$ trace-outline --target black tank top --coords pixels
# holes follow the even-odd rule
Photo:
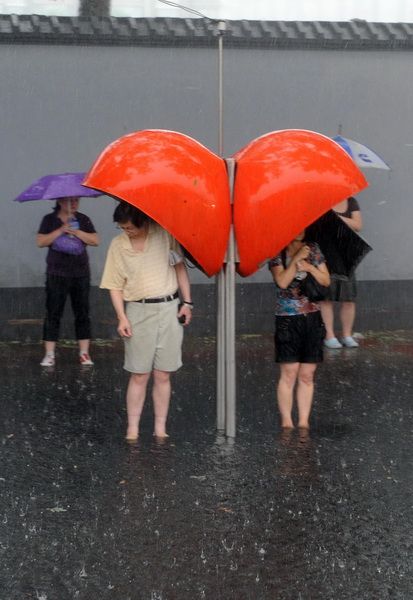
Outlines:
[[[347,201],[347,208],[345,212],[341,212],[335,211],[337,215],[347,218],[351,218],[351,215],[353,212],[360,211],[360,207],[358,201],[353,197],[349,197]]]

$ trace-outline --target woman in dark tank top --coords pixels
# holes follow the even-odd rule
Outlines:
[[[332,272],[329,299],[320,303],[322,316],[326,329],[326,337],[324,343],[327,348],[334,349],[345,347],[354,348],[358,347],[358,343],[353,337],[353,327],[356,311],[356,306],[355,301],[357,293],[356,282],[354,275],[345,280],[341,277],[339,278]],[[350,227],[356,232],[360,232],[362,228],[362,218],[359,203],[355,198],[351,197],[336,205],[333,209],[340,218]],[[342,330],[342,334],[339,341],[334,331],[334,307],[333,302],[340,302],[340,319]]]

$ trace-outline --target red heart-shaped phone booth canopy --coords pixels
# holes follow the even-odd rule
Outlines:
[[[224,160],[190,137],[174,131],[156,130],[142,130],[122,137],[110,144],[100,155],[88,173],[83,184],[130,203],[148,215],[169,232],[187,250],[208,276],[214,275],[221,269],[226,252],[231,220],[228,177]]]
[[[282,130],[269,133],[256,139],[235,154],[236,170],[234,189],[234,225],[239,257],[238,272],[243,276],[250,276],[267,260],[280,252],[295,236],[328,210],[339,202],[360,191],[368,185],[364,176],[347,153],[331,139],[315,132],[303,130]]]

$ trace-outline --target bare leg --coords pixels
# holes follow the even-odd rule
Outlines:
[[[321,301],[320,304],[321,313],[326,329],[326,338],[327,340],[335,337],[334,328],[334,307],[333,302],[329,301]]]
[[[45,341],[45,350],[46,354],[53,354],[54,356],[55,352],[56,342],[54,341]]]
[[[147,384],[151,373],[137,374],[133,373],[130,377],[126,396],[128,420],[128,425],[126,439],[131,440],[137,439],[139,434],[139,424],[141,415],[145,400]]]
[[[53,367],[55,363],[55,353],[56,341],[46,340],[44,341],[45,353],[45,354],[40,364],[43,367]]]
[[[314,375],[317,365],[313,364],[301,363],[299,368],[298,375],[297,401],[299,420],[298,427],[308,429],[309,427],[309,418],[312,406],[314,389]]]
[[[280,376],[277,388],[277,394],[278,406],[281,418],[281,426],[284,428],[292,428],[294,427],[292,419],[293,393],[300,363],[281,363],[280,368]]]
[[[171,391],[170,373],[168,372],[157,370],[153,370],[154,378],[154,383],[152,392],[154,407],[155,418],[154,433],[155,437],[167,437],[166,428],[166,423],[168,415],[170,401]]]
[[[88,354],[89,352],[89,348],[90,340],[88,339],[84,339],[82,340],[78,340],[79,348],[79,352]]]
[[[353,325],[354,323],[356,311],[356,306],[355,302],[342,302],[340,309],[340,316],[342,327],[342,333],[343,337],[352,336]]]

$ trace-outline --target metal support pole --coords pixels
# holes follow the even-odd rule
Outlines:
[[[225,271],[225,409],[225,429],[227,437],[235,437],[236,433],[236,367],[235,344],[235,257],[236,247],[233,225],[231,225],[227,255],[227,259]],[[231,205],[232,205],[235,162],[233,159],[226,159],[230,188]]]
[[[225,326],[226,318],[225,309],[226,305],[225,264],[216,278],[217,300],[217,386],[216,390],[217,430],[226,430],[226,370],[225,366],[226,340]],[[226,27],[226,23],[221,20],[218,24],[218,112],[219,116],[218,123],[218,152],[221,157],[223,156],[223,37]]]
[[[216,277],[217,303],[217,330],[216,343],[217,365],[216,399],[217,421],[217,430],[226,430],[226,423],[225,395],[226,391],[225,378],[225,295],[225,265],[223,267]]]
[[[223,107],[223,37],[226,30],[226,21],[219,21],[218,26],[218,30],[219,34],[218,39],[218,110],[219,118],[218,141],[218,145],[219,155],[223,158],[223,116],[224,112]]]
[[[235,276],[236,247],[233,226],[231,225],[225,264],[217,277],[217,292],[218,298],[217,309],[217,430],[225,430],[227,437],[235,437],[236,431],[236,368],[235,345]],[[226,159],[229,180],[230,194],[232,204],[235,163],[233,159]]]

